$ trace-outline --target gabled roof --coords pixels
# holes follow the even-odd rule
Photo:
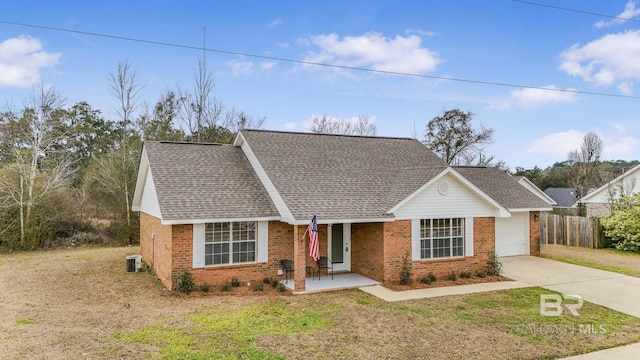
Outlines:
[[[608,194],[609,190],[618,185],[625,185],[624,182],[632,177],[640,177],[640,164],[639,164],[607,183],[593,191],[588,193],[588,194],[580,199],[580,203],[587,203],[594,199],[602,196]],[[636,181],[632,181],[632,184],[635,189],[628,189],[631,190],[636,190],[633,192],[639,192],[636,189],[640,187],[640,184]]]
[[[143,152],[142,162],[148,161],[147,165],[151,171],[162,216],[163,223],[178,223],[188,220],[198,221],[219,219],[250,218],[277,218],[279,215],[274,205],[241,149],[231,145],[163,142],[145,142]],[[137,187],[136,192],[137,199],[140,199],[142,189]],[[145,182],[139,175],[138,184]],[[140,169],[147,168],[142,163]]]
[[[519,183],[516,179],[504,171],[494,167],[473,167],[457,166],[453,168],[500,204],[511,211],[536,210],[544,211],[547,210],[552,210],[551,205]]]
[[[576,203],[577,199],[575,193],[575,189],[568,187],[550,187],[544,190],[545,193],[556,201],[558,207],[572,207]]]
[[[526,177],[524,176],[514,176],[514,179],[520,184],[539,197],[544,201],[550,205],[557,205],[557,201],[544,192]]]
[[[257,160],[296,221],[307,222],[314,214],[323,219],[380,219],[393,217],[386,212],[445,169],[447,164],[431,152],[418,140],[406,138],[374,137],[248,130],[241,130],[234,144],[239,146],[246,142],[256,156]]]

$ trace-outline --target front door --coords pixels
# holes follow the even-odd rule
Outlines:
[[[333,271],[350,271],[351,253],[350,249],[351,231],[351,224],[347,223],[343,224],[329,224],[328,241],[329,244],[328,249],[328,255],[333,263]]]

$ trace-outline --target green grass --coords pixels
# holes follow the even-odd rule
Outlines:
[[[160,348],[160,358],[165,359],[208,359],[212,358],[221,359],[282,359],[277,356],[260,350],[250,346],[262,335],[293,335],[309,331],[320,331],[331,327],[333,322],[318,313],[306,311],[294,311],[281,302],[261,306],[251,305],[237,311],[227,311],[217,308],[197,312],[189,315],[190,325],[182,328],[177,328],[156,325],[133,332],[119,332],[114,335],[114,339],[120,342],[150,345]]]
[[[640,277],[640,271],[626,267],[621,266],[598,263],[592,261],[580,259],[569,258],[558,256],[547,256],[551,259],[567,263],[608,271],[615,272],[627,275],[636,277]],[[636,256],[635,254],[630,256]]]
[[[304,355],[295,349],[329,348],[332,357],[358,358],[366,355],[357,351],[364,346],[390,353],[376,353],[377,358],[392,357],[415,357],[420,350],[406,348],[407,344],[437,333],[466,334],[474,338],[488,337],[503,345],[517,343],[535,346],[542,358],[564,356],[640,341],[640,319],[586,302],[579,310],[580,316],[574,316],[565,310],[561,316],[540,316],[540,294],[558,294],[542,288],[524,288],[520,289],[393,303],[388,303],[356,291],[348,291],[304,296],[287,299],[271,299],[261,302],[236,303],[231,306],[207,306],[180,316],[167,315],[156,318],[153,325],[133,331],[118,332],[112,336],[116,345],[136,344],[144,349],[143,357],[166,359],[270,359],[297,358]],[[517,344],[510,349],[500,349],[515,357],[522,357]],[[398,346],[397,341],[406,338],[415,340]],[[372,325],[369,329],[362,329],[363,324]]]
[[[27,325],[36,323],[36,321],[32,319],[18,319],[15,324],[16,326],[21,325]]]

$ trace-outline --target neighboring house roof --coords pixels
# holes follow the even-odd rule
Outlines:
[[[445,169],[448,165],[417,140],[406,138],[374,137],[248,130],[241,130],[235,143],[239,145],[246,141],[266,174],[283,200],[294,219],[308,219],[314,214],[323,219],[379,219],[392,216],[386,212]]]
[[[503,206],[511,211],[536,210],[551,210],[551,205],[539,196],[522,185],[512,176],[499,168],[489,167],[456,166],[454,169]]]
[[[261,182],[259,180],[241,149],[231,145],[159,142],[145,142],[142,162],[147,161],[151,172],[163,221],[222,219],[279,217],[279,214]],[[142,182],[139,175],[138,185]]]
[[[549,196],[555,200],[557,204],[556,207],[572,207],[576,203],[577,199],[575,193],[575,189],[567,187],[549,187],[544,192]]]
[[[622,194],[628,196],[640,192],[640,165],[637,165],[621,175],[586,195],[580,199],[580,203],[608,203],[610,191],[614,190],[619,192],[623,189]]]

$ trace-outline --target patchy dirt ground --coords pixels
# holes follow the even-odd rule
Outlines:
[[[325,359],[333,358],[370,359],[531,359],[560,357],[593,349],[639,340],[640,322],[592,305],[588,306],[584,313],[596,315],[595,321],[614,325],[604,334],[582,334],[526,333],[529,325],[542,321],[537,313],[539,294],[533,289],[388,303],[356,290],[294,296],[267,288],[262,294],[238,288],[221,296],[217,288],[209,294],[195,293],[189,296],[176,295],[165,290],[152,273],[125,273],[125,256],[139,253],[139,247],[59,250],[0,255],[0,358],[5,359],[207,359],[211,358],[288,359]],[[576,319],[566,318],[562,322],[571,324]]]

